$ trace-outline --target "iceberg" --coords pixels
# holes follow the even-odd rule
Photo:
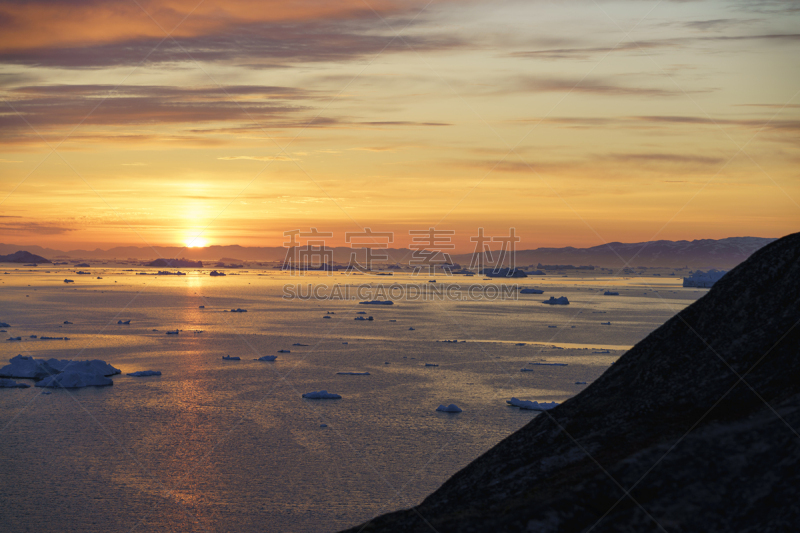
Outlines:
[[[520,294],[543,294],[544,292],[545,291],[533,288],[525,288],[520,290]]]
[[[10,323],[0,322],[0,327],[4,328],[11,327]]]
[[[370,373],[368,372],[358,372],[346,371],[344,372],[337,372],[337,375],[370,375]]]
[[[122,373],[120,370],[101,360],[83,360],[85,361],[61,360],[51,358],[44,362],[52,368],[56,369],[59,373],[67,371],[91,374],[98,374],[102,376],[109,376]]]
[[[282,349],[277,351],[279,352],[277,353],[291,353],[290,350]]]
[[[577,385],[585,385],[588,383],[584,381],[579,381],[574,383]]]
[[[230,312],[239,312],[237,313],[247,312],[247,310],[245,309],[238,308],[234,309],[231,309]]]
[[[521,367],[520,372],[532,372],[535,370],[533,369],[526,368],[522,368]]]
[[[308,346],[310,345],[299,343],[294,343],[293,346]]]
[[[160,376],[163,374],[159,371],[149,370],[146,370],[142,371],[138,371],[131,373],[126,374],[129,376],[140,377],[156,376]]]
[[[316,391],[303,394],[302,397],[308,399],[341,399],[340,395],[332,393],[328,393],[325,389],[320,391]]]
[[[16,336],[18,337],[11,337],[6,340],[8,341],[22,341],[21,336]]]
[[[365,301],[359,302],[359,304],[366,305],[393,305],[394,302],[389,300],[384,301],[378,300],[373,300],[369,301]]]
[[[604,292],[604,295],[615,295],[615,296],[619,295],[619,292],[613,291],[608,291],[608,290]]]
[[[568,366],[568,364],[566,363],[562,363],[542,362],[533,362],[529,364],[536,365],[557,366]]]
[[[536,401],[522,400],[512,397],[511,400],[507,400],[506,403],[515,407],[519,407],[520,409],[542,411],[549,410],[554,408],[559,405],[557,402],[544,402],[540,403]]]
[[[441,412],[454,413],[458,413],[462,412],[462,409],[460,408],[455,404],[450,404],[446,406],[444,405],[439,405],[436,410],[437,411]]]
[[[0,388],[28,388],[31,386],[26,383],[19,383],[11,379],[0,379]]]
[[[130,319],[125,321],[124,321],[120,319],[117,323],[119,325],[130,325],[131,321]]]
[[[30,356],[25,356],[19,355],[9,360],[10,364],[0,368],[0,377],[5,378],[18,378],[39,380],[52,375],[57,374],[61,371],[52,367],[43,360],[37,360]]]
[[[436,367],[440,366],[438,364],[430,363],[425,363],[424,367]]]
[[[81,388],[93,386],[108,386],[113,385],[113,381],[109,378],[103,375],[70,370],[46,378],[36,383],[35,387],[60,388]]]
[[[222,359],[225,360],[232,360],[239,361],[240,359],[241,358],[237,356],[233,356],[225,355],[227,356],[222,356]]]
[[[567,297],[564,296],[557,298],[551,296],[548,300],[543,301],[543,303],[551,305],[569,305],[569,301]]]
[[[255,360],[260,361],[275,361],[278,357],[279,356],[271,355],[266,355]]]
[[[177,330],[171,331],[167,331],[166,334],[169,335],[177,335],[179,334],[179,330],[175,329]]]

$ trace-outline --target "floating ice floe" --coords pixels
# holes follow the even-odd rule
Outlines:
[[[21,336],[17,336],[19,337],[11,337],[6,340],[8,341],[22,341]]]
[[[324,316],[323,317],[323,318],[328,319],[332,318],[331,317],[327,315],[326,315]]]
[[[440,366],[438,364],[430,363],[425,363],[424,367],[436,367]]]
[[[535,370],[533,369],[526,368],[522,368],[521,367],[520,372],[532,372]]]
[[[601,325],[611,325],[610,321],[606,322],[601,323]]]
[[[519,346],[524,346],[527,344],[525,343],[517,343],[514,345]]]
[[[564,296],[557,298],[551,296],[548,300],[543,301],[543,303],[551,305],[569,305],[570,302],[569,302],[568,298]]]
[[[0,327],[4,328],[11,327],[10,323],[0,322]]]
[[[235,309],[231,309],[230,312],[236,312],[240,313],[247,312],[247,310],[245,309],[237,308]]]
[[[240,360],[240,357],[236,356],[232,356],[226,355],[227,356],[222,356],[222,359],[225,360],[236,360],[236,361]]]
[[[566,363],[560,363],[540,362],[533,362],[529,364],[535,365],[556,366],[568,366],[568,364]]]
[[[205,307],[204,305],[200,305],[199,307],[200,309],[204,309]]]
[[[177,335],[179,334],[179,330],[175,329],[177,330],[169,331],[167,331],[166,334],[169,335]]]
[[[588,383],[584,381],[579,381],[574,383],[577,385],[585,385]]]
[[[279,356],[271,355],[265,355],[255,360],[260,361],[275,361],[278,357]]]
[[[117,323],[119,325],[130,325],[131,321],[130,319],[124,321],[120,319]]]
[[[277,351],[279,352],[277,353],[291,353],[290,350],[282,349]]]
[[[522,400],[512,397],[511,400],[507,400],[506,403],[515,407],[519,407],[521,409],[541,411],[549,410],[554,408],[559,404],[556,402],[542,402],[540,403],[536,401]]]
[[[359,372],[345,371],[343,372],[337,372],[337,375],[370,375],[370,373],[368,372]]]
[[[162,375],[161,371],[147,370],[143,370],[145,371],[138,371],[126,374],[129,376],[139,377],[160,376]]]
[[[608,291],[608,290],[604,292],[604,295],[611,295],[618,296],[619,294],[619,292],[613,291]]]
[[[360,315],[366,314],[367,314],[367,313],[363,311],[359,311],[355,313],[358,314],[362,314]]]
[[[68,321],[64,321],[63,324],[68,325],[74,324],[72,322]]]
[[[394,302],[389,300],[383,301],[377,300],[374,300],[370,301],[365,301],[359,302],[360,304],[367,305],[393,305]]]
[[[0,388],[28,388],[31,386],[26,383],[19,383],[11,379],[0,379]]]
[[[60,360],[52,358],[48,360],[38,359],[28,356],[19,355],[9,360],[10,364],[0,368],[0,377],[32,379],[40,380],[66,371],[91,374],[98,374],[103,377],[121,373],[121,371],[101,360],[83,361]]]
[[[436,410],[437,411],[451,413],[458,413],[462,412],[462,409],[460,408],[455,404],[450,404],[446,406],[444,405],[439,405]]]
[[[294,343],[293,346],[308,346],[310,345],[299,343]]]
[[[308,399],[341,399],[341,396],[337,394],[327,392],[325,389],[320,391],[316,391],[303,394],[302,397]]]
[[[525,288],[520,290],[520,294],[543,294],[544,292],[545,291],[533,288]]]
[[[113,381],[109,378],[100,374],[88,373],[78,371],[74,371],[70,369],[58,374],[43,379],[35,384],[36,387],[57,388],[81,388],[93,386],[108,386],[113,385]]]

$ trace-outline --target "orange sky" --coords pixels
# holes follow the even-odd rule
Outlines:
[[[739,1],[658,2],[645,0],[541,2],[277,1],[49,1],[0,4],[0,122],[0,242],[68,248],[199,243],[280,246],[284,230],[316,228],[334,233],[333,244],[344,244],[344,233],[366,227],[395,233],[395,247],[409,244],[408,231],[432,227],[455,230],[458,247],[466,252],[479,226],[496,236],[516,227],[521,248],[741,236],[777,237],[798,230],[800,219],[800,32],[800,13],[795,2],[777,0],[755,6]]]

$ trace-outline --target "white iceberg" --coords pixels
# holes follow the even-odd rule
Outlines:
[[[450,404],[446,406],[444,405],[439,405],[436,410],[437,411],[451,413],[459,413],[463,410],[456,405],[454,404]]]
[[[140,377],[156,376],[160,376],[163,374],[159,371],[149,370],[146,370],[142,371],[138,371],[131,373],[126,374],[129,376]]]
[[[340,399],[342,398],[339,394],[329,393],[325,390],[320,391],[316,391],[303,394],[302,397],[308,399]]]
[[[72,370],[68,370],[54,376],[48,377],[36,383],[35,387],[60,388],[80,388],[94,386],[108,386],[113,385],[113,381],[109,378],[99,374],[87,373]]]
[[[507,400],[506,403],[515,407],[519,407],[520,409],[542,411],[549,410],[554,408],[559,405],[557,402],[542,402],[540,403],[536,401],[521,400],[512,396],[511,400]]]
[[[0,388],[28,388],[31,386],[26,383],[19,383],[11,379],[0,379]]]
[[[43,360],[37,360],[30,356],[25,356],[19,355],[10,359],[10,364],[0,368],[0,377],[7,378],[42,379],[51,375],[58,374],[60,370],[52,367]]]

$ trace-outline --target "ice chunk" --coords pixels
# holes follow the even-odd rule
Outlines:
[[[232,356],[226,355],[227,356],[222,356],[222,359],[225,360],[236,360],[236,361],[240,360],[240,357],[236,356]]]
[[[130,319],[124,321],[120,319],[117,323],[119,325],[130,325],[131,321]]]
[[[169,335],[177,335],[179,334],[179,330],[175,329],[177,330],[167,331],[166,334]]]
[[[21,336],[16,336],[18,337],[11,337],[6,340],[8,341],[21,341]]]
[[[149,370],[146,370],[142,371],[138,371],[131,373],[126,374],[129,376],[140,377],[156,376],[160,376],[163,374],[159,371]]]
[[[566,363],[559,363],[539,362],[533,362],[529,364],[535,365],[546,366],[568,366],[568,364]]]
[[[31,386],[26,383],[19,383],[11,379],[0,379],[0,388],[28,388]]]
[[[277,353],[290,353],[290,350],[282,349],[277,351],[279,352]]]
[[[61,372],[68,371],[79,372],[91,374],[98,374],[102,376],[109,376],[122,373],[120,370],[101,360],[87,360],[83,361],[61,360],[52,358],[44,362],[51,367],[56,369]]]
[[[370,373],[368,372],[358,372],[348,371],[345,371],[341,372],[337,372],[337,375],[370,375]]]
[[[54,376],[48,377],[36,383],[35,387],[60,388],[80,388],[94,386],[106,386],[113,385],[113,381],[109,378],[99,374],[86,373],[71,370],[67,370]]]
[[[267,355],[257,359],[257,361],[275,361],[278,357],[279,356],[273,355]]]
[[[325,389],[320,391],[316,391],[303,394],[302,397],[308,399],[341,399],[340,395],[332,393],[328,393]]]
[[[551,409],[559,405],[557,402],[544,402],[540,403],[536,401],[521,400],[512,396],[511,400],[507,400],[506,403],[513,406],[518,407],[521,409],[542,411]]]
[[[526,368],[522,368],[521,367],[520,372],[532,372],[535,370],[533,369]]]
[[[438,364],[430,363],[425,363],[424,367],[436,367],[440,366]]]
[[[548,300],[543,301],[543,303],[551,305],[569,305],[570,302],[569,302],[568,298],[564,296],[557,298],[551,296]]]
[[[30,356],[17,355],[9,360],[10,364],[0,368],[0,377],[10,378],[41,379],[59,373],[61,370],[52,367],[42,360],[37,360]]]
[[[588,383],[584,381],[579,381],[574,383],[577,385],[585,385]]]
[[[359,302],[360,304],[365,305],[393,305],[393,301],[388,301],[373,300],[371,301],[365,301]]]
[[[450,404],[446,406],[444,405],[439,405],[436,410],[437,411],[451,413],[459,413],[463,410],[456,405],[454,404]]]

